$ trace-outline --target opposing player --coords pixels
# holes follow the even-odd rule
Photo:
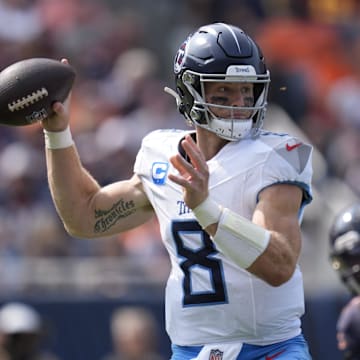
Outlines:
[[[159,220],[162,237],[171,259],[172,268],[166,287],[166,327],[172,342],[173,359],[310,359],[308,347],[301,330],[301,317],[304,311],[304,299],[302,277],[298,262],[301,245],[300,225],[305,204],[311,202],[312,147],[298,139],[284,134],[269,133],[261,129],[265,115],[270,77],[261,51],[254,41],[239,28],[221,22],[198,28],[181,46],[176,56],[174,66],[176,90],[166,90],[176,98],[178,109],[195,129],[190,131],[162,130],[154,131],[144,138],[135,163],[133,178],[101,187],[82,166],[68,126],[69,119],[65,107],[58,102],[53,106],[58,116],[44,121],[48,176],[52,198],[69,234],[84,238],[103,237],[133,228],[149,220],[155,212]]]
[[[360,359],[360,203],[358,203],[346,208],[337,215],[330,231],[330,256],[333,268],[339,275],[342,281],[353,296],[353,297],[343,309],[339,317],[337,325],[337,335],[338,347],[344,354],[344,359],[349,360],[356,360]]]

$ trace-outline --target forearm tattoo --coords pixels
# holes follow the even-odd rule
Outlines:
[[[103,233],[105,232],[115,225],[118,220],[127,217],[136,212],[134,200],[126,201],[121,199],[113,205],[109,210],[95,210],[95,219],[97,219],[94,228],[94,233]]]

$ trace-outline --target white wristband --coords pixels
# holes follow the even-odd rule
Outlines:
[[[46,148],[51,149],[60,149],[67,148],[73,145],[74,143],[69,125],[67,128],[62,131],[56,132],[51,132],[44,129],[45,143]]]
[[[253,223],[249,220],[235,213],[228,209],[224,208],[219,222],[217,231],[213,239],[218,249],[231,259],[242,268],[248,268],[265,250],[270,240],[271,233],[267,230]]]
[[[210,225],[218,222],[220,218],[222,211],[222,207],[217,204],[214,200],[210,199],[210,197],[207,197],[204,201],[195,208],[192,210],[199,223],[203,229],[207,228]]]

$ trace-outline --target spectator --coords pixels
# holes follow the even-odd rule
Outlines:
[[[48,352],[42,351],[41,346],[42,341],[44,338],[44,329],[40,315],[30,306],[22,303],[12,302],[4,305],[0,310],[0,360],[59,360],[56,356]]]
[[[113,345],[113,352],[105,357],[103,360],[163,360],[158,348],[158,328],[156,320],[150,311],[142,307],[137,307],[134,306],[130,307],[119,308],[115,310],[111,318],[111,333]]]

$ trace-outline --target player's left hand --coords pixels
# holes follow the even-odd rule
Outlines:
[[[189,158],[190,162],[183,158],[179,153],[169,158],[171,163],[179,173],[177,174],[169,174],[168,178],[175,183],[182,186],[184,194],[184,201],[189,208],[194,209],[207,198],[209,193],[208,189],[209,173],[208,167],[204,157],[200,150],[190,135],[186,135],[181,144]]]

